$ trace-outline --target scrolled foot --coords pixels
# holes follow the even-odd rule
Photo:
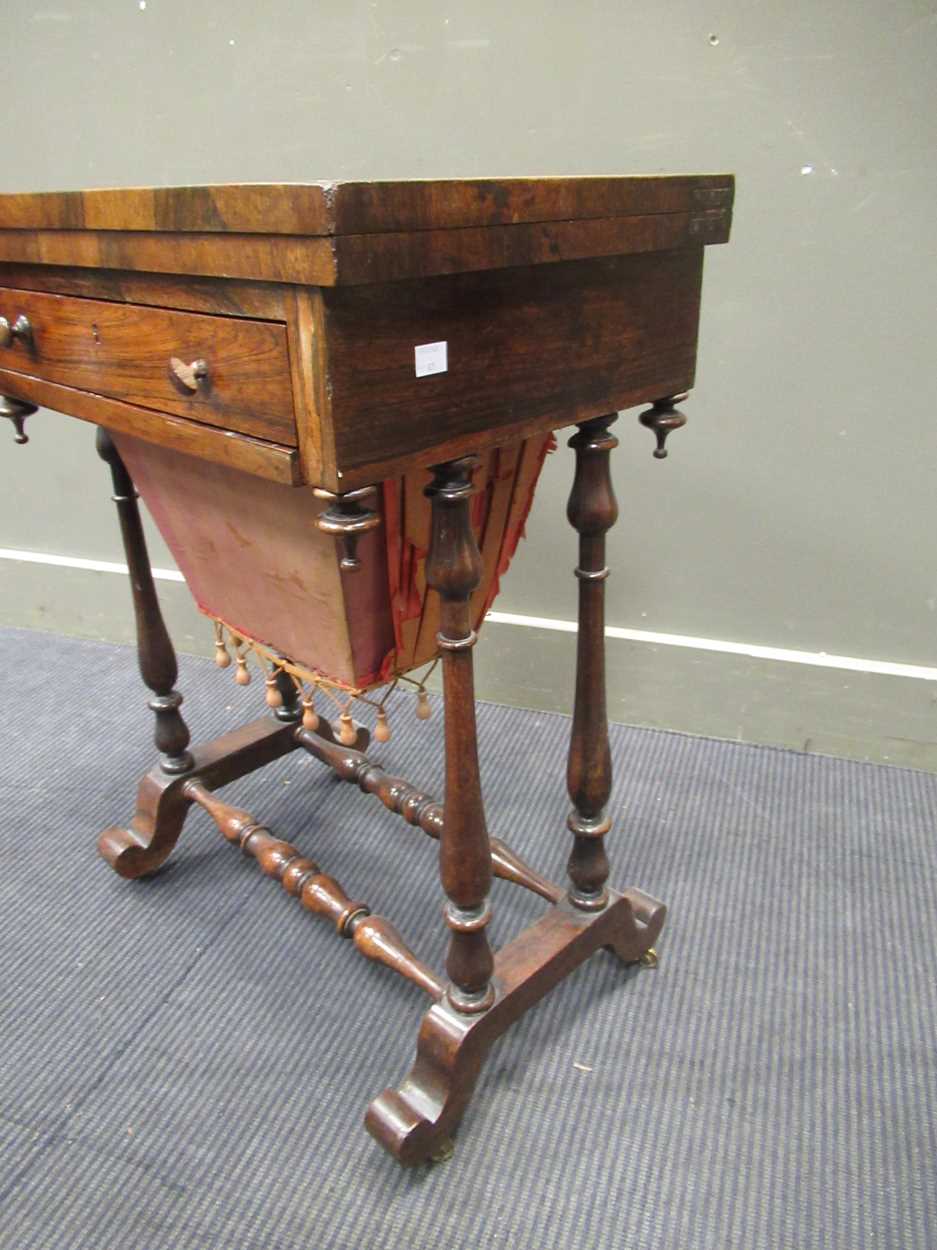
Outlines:
[[[416,1059],[407,1077],[398,1087],[385,1090],[369,1107],[365,1123],[372,1136],[401,1163],[412,1165],[430,1160],[447,1143],[463,1116],[492,1043],[518,1018],[599,948],[609,948],[627,964],[636,964],[652,947],[663,927],[666,906],[635,888],[620,893],[610,889],[608,905],[601,910],[582,912],[565,897],[496,954],[493,982],[497,992],[492,1007],[475,1015],[463,1014],[441,999],[424,1014],[418,1038]]]
[[[419,1035],[416,1060],[409,1074],[399,1087],[386,1089],[370,1104],[365,1119],[366,1127],[379,1143],[402,1164],[410,1166],[451,1156],[453,1134],[467,1107],[492,1039],[483,1023],[484,1016],[465,1017],[444,1003],[436,1003],[424,1016]]]
[[[128,827],[112,826],[100,833],[97,845],[100,855],[122,878],[133,879],[152,875],[165,863],[178,841],[190,804],[183,794],[179,779],[168,780],[160,776],[157,769],[140,783],[136,813]]]
[[[193,754],[192,767],[188,773],[169,774],[159,765],[142,779],[138,792],[136,813],[128,827],[113,826],[105,830],[98,839],[98,850],[107,863],[122,877],[133,879],[155,873],[171,854],[180,835],[191,801],[185,791],[186,783],[198,777],[210,789],[218,788],[279,758],[296,748],[296,728],[292,722],[283,724],[264,716],[200,747]]]
[[[177,838],[153,840],[133,826],[138,822],[136,817],[130,827],[110,826],[99,835],[97,849],[102,858],[124,879],[136,879],[154,874],[163,864],[172,852]]]
[[[653,948],[663,928],[667,912],[666,905],[637,889],[631,888],[623,892],[631,907],[623,909],[618,913],[621,917],[612,940],[607,945],[607,949],[611,950],[626,964],[640,963],[651,968],[656,965],[657,956]]]

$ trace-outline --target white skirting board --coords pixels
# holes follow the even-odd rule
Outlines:
[[[612,720],[689,733],[937,770],[937,667],[812,652],[609,626],[607,654],[608,710]],[[125,567],[120,563],[0,548],[0,625],[45,629],[108,641],[132,642],[134,634]],[[476,655],[479,698],[554,712],[570,711],[575,653],[575,621],[492,611]],[[164,612],[178,651],[211,655],[211,628],[198,613],[177,569],[156,568]]]

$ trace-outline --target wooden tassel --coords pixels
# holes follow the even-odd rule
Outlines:
[[[283,697],[278,687],[276,675],[267,676],[265,683],[266,687],[265,699],[267,706],[273,709],[283,706]]]
[[[344,745],[349,746],[353,745],[357,740],[357,732],[351,715],[347,712],[343,712],[340,716],[338,737],[340,742]]]
[[[432,710],[426,690],[421,688],[418,693],[416,712],[416,717],[421,720],[426,720],[430,718],[432,714]]]
[[[385,709],[379,708],[374,734],[376,741],[384,743],[390,740],[391,736],[391,730],[387,718]]]
[[[224,629],[220,621],[216,621],[214,625],[215,649],[215,662],[217,667],[221,669],[229,667],[231,662],[231,657],[225,644],[224,633]]]
[[[302,722],[302,727],[314,733],[318,729],[320,719],[314,708],[313,696],[304,696],[301,703],[303,709]]]
[[[243,687],[251,683],[251,676],[247,666],[247,659],[239,653],[236,658],[236,667],[235,682]]]

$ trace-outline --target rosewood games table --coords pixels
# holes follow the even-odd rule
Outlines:
[[[98,425],[98,450],[110,469],[133,594],[141,674],[152,695],[158,763],[141,781],[134,818],[101,834],[99,852],[122,877],[137,878],[157,871],[171,852],[193,803],[209,811],[223,835],[356,948],[420,986],[430,997],[410,1075],[371,1102],[365,1124],[381,1144],[405,1164],[445,1154],[491,1044],[508,1026],[599,947],[627,962],[650,961],[666,908],[637,889],[613,890],[604,845],[611,780],[604,679],[605,536],[618,514],[608,466],[617,411],[642,403],[662,459],[667,435],[685,421],[675,402],[693,385],[704,247],[728,239],[734,180],[711,175],[217,186],[0,195],[0,409],[23,444],[25,419],[43,406]],[[540,467],[558,428],[572,424],[575,470],[567,514],[579,537],[579,626],[574,710],[567,770],[572,841],[568,886],[553,884],[487,832],[477,756],[472,648],[524,526]],[[316,862],[216,793],[229,782],[301,748],[438,841],[449,945],[444,974],[421,962],[390,923],[353,899]],[[160,613],[138,511],[140,490],[200,606],[214,622],[217,662],[244,685],[259,665],[270,711],[258,720],[193,750],[180,710],[175,653]],[[376,741],[390,737],[387,690],[408,684],[426,718],[425,669],[442,657],[446,781],[441,804],[365,755],[371,735],[354,713],[371,707]],[[495,954],[486,935],[492,874],[534,891],[549,904],[541,918]]]

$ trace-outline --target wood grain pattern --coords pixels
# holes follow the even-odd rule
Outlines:
[[[324,235],[453,228],[683,211],[696,207],[731,207],[735,182],[730,174],[383,181],[369,182],[314,182],[306,184],[240,184],[158,188],[130,188],[0,195],[0,229],[115,230],[182,232],[248,232],[282,234]]]
[[[580,425],[569,444],[576,452],[576,470],[567,509],[568,519],[579,535],[579,559],[575,572],[579,586],[575,698],[567,768],[567,787],[573,807],[567,822],[574,841],[567,868],[572,884],[570,898],[575,906],[589,911],[606,905],[609,865],[603,839],[610,826],[606,811],[612,785],[612,768],[608,734],[605,671],[605,628],[606,534],[619,516],[611,475],[609,454],[619,443],[610,430],[618,415],[611,413]]]
[[[0,230],[0,262],[7,262],[249,279],[313,285],[334,284],[337,277],[332,239],[325,238],[247,234],[173,234],[156,232]]]
[[[321,306],[321,293],[317,288],[287,287],[287,330],[289,346],[289,359],[294,409],[298,415],[297,424],[298,443],[303,477],[309,482],[321,484],[324,479],[322,412],[327,409],[327,399],[324,393],[325,373],[323,366],[324,354],[324,340]],[[334,463],[329,466],[334,478]]]
[[[123,433],[134,435],[140,439],[283,484],[293,486],[302,484],[298,453],[296,449],[225,431],[211,426],[156,412],[102,396],[49,382],[0,367],[0,393],[4,394]]]
[[[174,688],[178,674],[176,655],[162,615],[153,577],[134,483],[109,432],[100,426],[96,439],[97,452],[109,467],[129,577],[136,626],[138,662],[141,677],[154,695],[148,704],[156,717],[155,740],[162,771],[170,775],[187,772],[193,766],[193,758],[188,749],[190,734],[180,710],[182,695]]]
[[[329,408],[323,422],[323,442],[334,445],[334,462],[346,488],[392,474],[399,463],[429,463],[471,446],[477,450],[539,429],[556,428],[693,386],[703,250],[695,249],[447,277],[421,282],[386,284],[324,292]],[[419,378],[414,375],[414,346],[440,340],[448,342],[448,372]]]
[[[0,347],[0,366],[31,374],[47,380],[287,445],[297,443],[285,327],[273,323],[179,312],[97,300],[0,288],[0,313],[11,319],[25,313],[32,327],[31,344]],[[208,378],[191,393],[177,381],[170,364],[174,358],[187,363],[202,357],[208,364]]]
[[[215,278],[181,277],[170,274],[137,273],[119,270],[70,268],[52,265],[32,265],[0,263],[0,287],[42,291],[202,313],[280,321],[286,321],[291,288],[276,284]]]
[[[334,239],[335,279],[328,285],[342,286],[534,265],[550,265],[564,261],[661,251],[707,243],[726,242],[731,219],[727,210],[717,209],[698,214],[681,213],[422,231],[341,236]]]
[[[223,277],[330,287],[364,284],[588,258],[656,251],[727,241],[730,224],[729,210],[719,209],[696,213],[657,214],[630,217],[326,237],[283,235],[89,231],[0,230],[0,261]]]
[[[476,640],[470,617],[470,601],[481,577],[482,563],[470,521],[470,501],[474,491],[471,477],[478,466],[478,457],[467,457],[462,460],[433,466],[433,480],[423,491],[432,501],[431,545],[426,567],[426,582],[440,597],[440,629],[437,638],[442,654],[445,721],[445,796],[440,851],[440,876],[448,901],[444,911],[450,934],[446,966],[451,983],[447,991],[447,1000],[461,1011],[472,1014],[489,1009],[496,993],[491,983],[493,957],[486,930],[491,914],[487,899],[492,877],[491,853],[482,798],[477,743],[472,649]]]

